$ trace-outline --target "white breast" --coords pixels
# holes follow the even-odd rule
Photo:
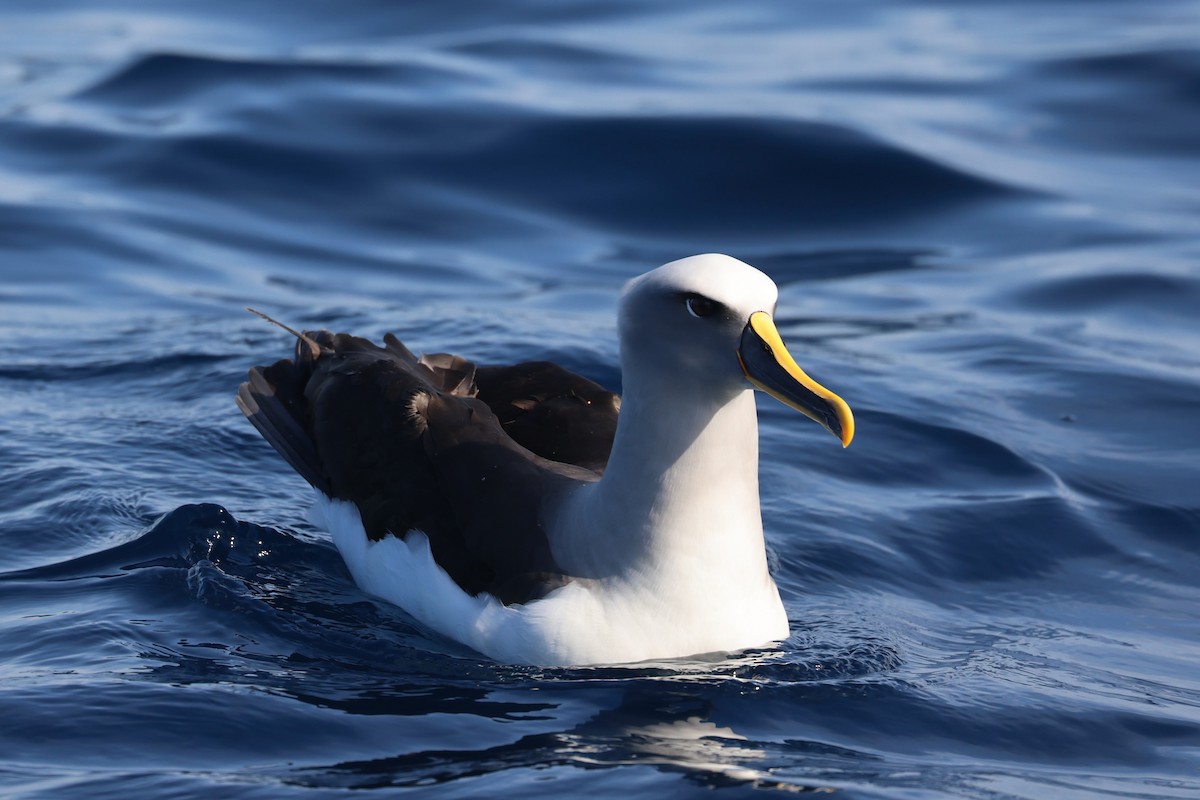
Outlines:
[[[373,543],[366,535],[355,505],[318,495],[311,514],[313,523],[328,530],[357,584],[367,592],[402,607],[428,627],[502,662],[547,665],[575,665],[631,662],[753,647],[788,637],[788,621],[773,580],[764,572],[752,581],[730,582],[729,588],[685,579],[683,571],[674,575],[625,574],[619,577],[572,582],[529,604],[506,607],[490,595],[469,596],[434,561],[425,536],[414,530],[403,540],[392,536]]]

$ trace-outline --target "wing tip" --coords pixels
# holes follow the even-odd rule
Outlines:
[[[328,495],[331,488],[312,440],[299,424],[277,392],[277,387],[268,380],[263,367],[256,366],[249,370],[247,380],[240,384],[234,398],[235,403],[262,436],[291,467],[313,487]]]

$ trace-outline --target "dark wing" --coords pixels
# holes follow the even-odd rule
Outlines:
[[[591,381],[550,362],[540,361],[507,366],[478,367],[475,376],[479,398],[488,404],[509,436],[526,448],[547,459],[574,464],[601,474],[605,468],[612,448],[620,405],[620,397]]]
[[[486,403],[471,396],[476,393],[474,364],[455,356],[437,355],[418,359],[394,337],[387,337],[383,348],[356,336],[309,331],[297,344],[295,357],[253,369],[238,391],[237,404],[268,441],[311,484],[330,496],[355,502],[371,539],[419,528],[428,535],[434,558],[467,593],[490,592],[507,604],[538,598],[565,580],[551,553],[539,516],[544,495],[567,482],[596,479],[595,473],[540,458],[510,438]]]

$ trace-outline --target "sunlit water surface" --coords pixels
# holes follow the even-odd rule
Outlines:
[[[8,0],[0,17],[0,470],[0,794],[35,797],[362,797],[361,791],[423,786],[438,797],[666,796],[720,786],[723,795],[824,789],[844,798],[1197,798],[1200,785],[1200,8],[1193,2],[755,3],[340,3]],[[417,349],[457,351],[484,362],[549,358],[619,389],[613,310],[622,281],[661,262],[716,249],[764,268],[781,285],[780,328],[804,367],[855,407],[859,435],[849,450],[784,406],[761,402],[763,509],[772,562],[793,626],[780,648],[657,664],[570,670],[498,666],[432,634],[356,589],[327,539],[304,521],[308,490],[237,412],[231,398],[247,367],[281,356],[289,338],[241,310],[249,303],[296,325],[398,335]]]

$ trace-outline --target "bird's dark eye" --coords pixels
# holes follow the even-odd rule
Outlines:
[[[691,294],[686,297],[686,305],[689,312],[693,317],[702,318],[710,316],[716,311],[718,304],[710,299],[700,295],[695,294]]]

